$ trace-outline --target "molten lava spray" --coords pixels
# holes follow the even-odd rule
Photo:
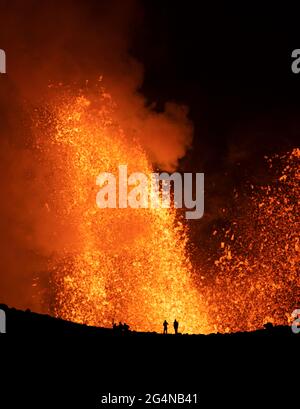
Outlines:
[[[113,119],[113,105],[110,95],[102,91],[99,97],[72,96],[68,93],[46,113],[40,114],[39,128],[46,119],[47,129],[43,128],[38,141],[38,147],[44,154],[51,171],[53,189],[47,203],[48,212],[53,213],[61,226],[60,234],[68,237],[64,249],[60,249],[51,259],[50,267],[53,272],[52,279],[55,295],[52,304],[53,314],[61,318],[90,325],[111,326],[112,321],[126,321],[135,330],[160,331],[165,318],[171,323],[176,318],[181,324],[181,331],[200,333],[208,331],[207,322],[200,293],[196,289],[191,264],[186,252],[187,238],[183,224],[175,218],[175,212],[169,209],[99,209],[96,204],[96,179],[100,172],[110,172],[117,176],[119,164],[128,164],[128,173],[139,171],[148,174],[154,171],[138,140],[129,141]]]
[[[300,214],[300,150],[296,148],[287,154],[267,159],[273,175],[273,182],[266,186],[256,186],[250,185],[250,192],[241,200],[237,191],[234,211],[230,218],[231,226],[225,231],[221,233],[221,255],[215,262],[214,269],[216,273],[215,279],[207,289],[206,295],[210,303],[210,316],[215,329],[224,332],[247,330],[254,330],[262,327],[263,323],[270,322],[277,325],[286,325],[290,320],[292,311],[300,304],[300,228],[299,224]]]
[[[116,174],[118,165],[127,163],[129,172],[140,171],[149,175],[154,164],[167,171],[173,171],[192,143],[192,127],[185,108],[167,102],[163,112],[158,112],[139,91],[143,82],[143,68],[127,51],[132,48],[131,36],[141,18],[136,2],[76,2],[72,1],[40,2],[28,0],[24,2],[2,2],[0,6],[0,38],[9,58],[8,74],[1,83],[0,160],[1,187],[0,218],[0,301],[22,309],[29,308],[79,322],[110,326],[113,319],[125,321],[135,329],[160,331],[163,320],[180,320],[180,331],[196,332],[252,330],[260,327],[267,321],[284,325],[300,301],[299,244],[299,149],[268,161],[275,181],[267,186],[254,186],[247,192],[237,191],[233,210],[222,213],[222,221],[229,226],[222,232],[217,223],[212,238],[219,246],[219,254],[207,255],[212,250],[198,246],[198,262],[191,266],[187,250],[187,232],[177,213],[164,209],[99,209],[96,205],[96,178],[100,172],[107,171]],[[52,87],[49,95],[44,91],[49,82],[70,84],[96,80],[103,73],[106,86],[113,98],[104,91],[97,93],[86,89],[81,93]],[[37,106],[34,125],[30,128],[31,106]],[[198,243],[207,239],[201,236],[196,238]],[[47,103],[39,103],[42,95]]]

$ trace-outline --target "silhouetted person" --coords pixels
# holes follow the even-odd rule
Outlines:
[[[167,334],[168,324],[169,323],[165,320],[163,323],[163,325],[164,329],[163,334]]]
[[[129,325],[125,323],[123,325],[124,333],[128,333],[129,329]]]
[[[175,318],[174,322],[173,327],[174,325],[175,334],[178,334],[178,330],[179,324],[177,320]]]

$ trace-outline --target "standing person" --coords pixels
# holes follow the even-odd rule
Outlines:
[[[175,334],[178,334],[178,330],[179,324],[177,320],[175,318],[174,322],[173,327],[174,325]]]
[[[163,323],[163,325],[164,329],[163,334],[167,334],[168,324],[169,323],[165,320]]]

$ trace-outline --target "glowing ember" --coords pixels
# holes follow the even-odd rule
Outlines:
[[[112,322],[125,321],[133,329],[147,331],[161,331],[164,319],[172,323],[175,318],[180,322],[180,331],[198,333],[255,330],[265,323],[286,324],[300,299],[299,186],[299,170],[300,152],[297,148],[285,156],[268,159],[275,181],[269,186],[250,186],[250,192],[236,195],[236,207],[229,216],[230,226],[226,231],[213,232],[214,240],[220,240],[220,253],[214,263],[205,265],[200,260],[195,273],[187,253],[187,232],[177,213],[169,209],[99,209],[96,204],[97,187],[96,178],[102,172],[118,173],[118,165],[128,164],[128,173],[141,172],[147,175],[154,171],[139,140],[129,140],[118,126],[111,97],[102,90],[100,94],[86,97],[84,93],[74,95],[70,92],[56,93],[53,104],[46,110],[39,111],[35,134],[39,151],[44,159],[49,188],[45,226],[53,226],[52,236],[58,242],[50,262],[52,274],[51,298],[51,311],[55,316],[90,325],[111,326]]]
[[[286,325],[289,320],[291,313],[296,307],[300,299],[300,245],[299,241],[300,177],[300,149],[294,149],[290,154],[279,157],[268,159],[270,168],[278,170],[273,185],[258,187],[251,186],[252,192],[248,202],[236,207],[239,213],[230,227],[225,233],[225,237],[221,243],[222,256],[215,261],[216,277],[212,287],[208,292],[210,303],[212,322],[219,331],[236,331],[257,329],[267,322]]]
[[[44,133],[39,137],[38,146],[44,152],[51,167],[51,179],[55,188],[49,199],[48,208],[65,228],[58,231],[68,238],[64,251],[57,252],[51,262],[55,295],[52,312],[58,317],[90,325],[111,326],[113,320],[127,322],[133,330],[161,331],[164,318],[172,323],[175,318],[180,322],[180,330],[193,333],[207,332],[208,328],[201,297],[195,286],[191,265],[186,253],[187,236],[183,226],[170,209],[99,209],[96,205],[96,178],[101,171],[117,174],[119,164],[127,164],[129,173],[138,171],[148,174],[153,170],[138,140],[129,141],[113,120],[113,104],[109,95],[103,92],[97,97],[90,97],[65,95],[59,103],[49,109],[48,114],[43,113],[42,122],[47,118],[47,139]]]

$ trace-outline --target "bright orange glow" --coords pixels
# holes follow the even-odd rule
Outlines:
[[[208,332],[208,327],[202,299],[195,285],[191,265],[186,251],[187,237],[185,229],[171,209],[99,209],[96,204],[96,194],[99,189],[96,185],[96,178],[100,172],[110,172],[117,175],[119,165],[128,164],[128,174],[137,171],[147,174],[154,172],[138,140],[129,142],[113,120],[113,105],[109,94],[102,93],[97,98],[66,95],[51,111],[48,118],[48,139],[42,134],[38,145],[55,164],[52,175],[56,187],[50,199],[49,207],[66,226],[66,234],[70,234],[70,243],[66,245],[65,251],[55,255],[51,263],[55,291],[54,314],[58,317],[90,325],[111,326],[113,322],[125,321],[134,330],[161,331],[164,318],[172,324],[175,318],[180,322],[180,330],[184,332]]]
[[[204,266],[200,260],[198,266],[192,266],[187,249],[188,237],[184,221],[171,209],[99,209],[96,204],[97,187],[96,178],[102,171],[118,175],[118,165],[128,164],[128,173],[136,172],[151,173],[153,168],[139,140],[129,140],[120,127],[114,115],[114,104],[109,94],[101,90],[100,95],[74,95],[70,92],[58,93],[48,109],[38,113],[36,132],[37,146],[45,160],[49,175],[49,199],[46,205],[49,216],[46,225],[51,225],[58,244],[54,249],[49,266],[52,272],[51,293],[51,312],[58,317],[91,325],[111,327],[113,321],[125,321],[134,330],[162,332],[162,324],[165,319],[171,324],[175,318],[180,322],[180,331],[192,333],[225,332],[255,330],[267,322],[286,324],[300,299],[299,188],[300,150],[296,149],[284,156],[268,159],[275,181],[268,186],[251,186],[246,194],[236,193],[236,206],[233,212],[224,214],[230,223],[228,229],[213,232],[213,236],[220,244],[219,255]]]

